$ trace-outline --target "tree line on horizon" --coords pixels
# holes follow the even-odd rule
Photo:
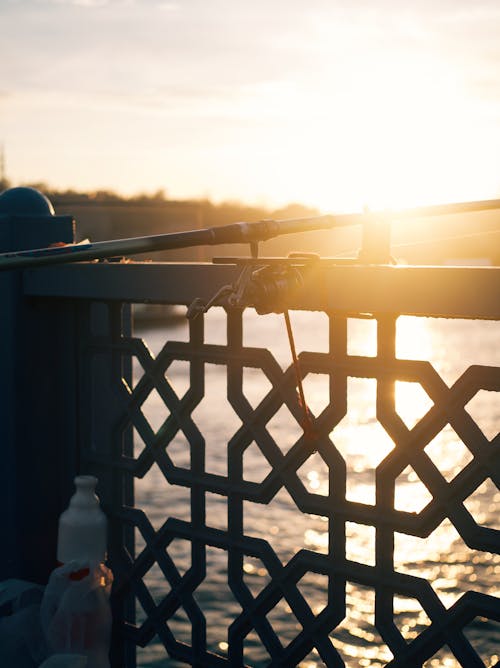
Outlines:
[[[60,189],[54,188],[43,182],[24,184],[36,189],[43,193],[52,203],[56,210],[60,207],[93,205],[113,206],[149,206],[168,207],[174,205],[194,206],[202,211],[203,219],[216,219],[220,217],[226,219],[228,215],[245,215],[244,220],[257,220],[269,217],[283,218],[290,217],[318,215],[319,211],[315,208],[298,203],[291,203],[277,209],[273,209],[262,206],[248,204],[239,200],[228,200],[217,203],[208,198],[171,199],[163,187],[151,193],[145,192],[140,192],[130,195],[123,195],[111,189],[101,189],[90,191],[83,191],[72,189]],[[0,184],[0,193],[13,185],[6,179],[1,179]]]

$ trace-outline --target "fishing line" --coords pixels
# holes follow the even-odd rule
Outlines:
[[[391,244],[391,252],[400,249],[408,249],[432,245],[440,244],[452,241],[456,241],[465,240],[471,238],[486,237],[500,234],[500,230],[490,230],[486,231],[476,232],[449,236],[407,242],[395,243]],[[342,250],[335,254],[335,258],[356,258],[359,252],[359,248],[352,248],[348,250]]]
[[[404,248],[409,248],[424,245],[431,245],[452,241],[464,240],[470,238],[484,237],[496,234],[500,234],[500,230],[487,230],[489,231],[484,231],[444,237],[432,238],[424,240],[400,243],[391,245],[391,249]]]
[[[304,433],[305,440],[310,444],[317,440],[317,433],[313,421],[313,416],[306,403],[303,385],[299,359],[296,352],[295,342],[288,309],[283,310],[288,338],[297,385],[300,405],[303,413],[303,418],[301,423]]]

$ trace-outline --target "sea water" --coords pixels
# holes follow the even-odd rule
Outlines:
[[[470,549],[447,518],[426,539],[396,533],[394,561],[396,571],[429,580],[446,609],[469,590],[500,596],[500,555]],[[397,358],[427,360],[450,387],[471,364],[500,366],[499,322],[400,317],[398,321]],[[347,500],[375,504],[375,469],[395,445],[375,417],[376,381],[370,378],[348,378],[348,412],[329,436],[347,462]],[[328,547],[326,518],[301,513],[284,487],[266,505],[244,502],[245,534],[268,541],[284,565],[301,548],[327,553]],[[348,668],[385,666],[393,657],[374,625],[374,590],[348,581],[346,618],[329,635]],[[205,369],[205,395],[192,416],[206,440],[206,471],[227,476],[227,442],[241,424],[226,399],[226,368],[208,363]],[[207,619],[207,642],[210,650],[227,657],[227,628],[241,610],[227,584],[227,552],[207,547],[207,575],[193,596]],[[155,464],[144,478],[136,482],[136,505],[144,509],[154,527],[159,528],[169,516],[190,521],[190,498],[188,489],[169,485]],[[258,316],[250,309],[244,317],[244,345],[268,348],[284,370],[290,365],[290,352],[282,315]],[[453,480],[473,457],[448,424],[425,449],[447,481]],[[294,312],[291,317],[298,351],[328,351],[328,323],[325,313]],[[432,406],[432,401],[418,383],[396,382],[396,410],[410,429]],[[500,493],[488,477],[464,503],[478,524],[497,529]],[[500,624],[479,618],[466,628],[466,636],[488,667],[496,664],[500,650]],[[490,442],[497,434],[500,420],[499,394],[481,389],[465,407]],[[431,623],[417,599],[396,596],[394,602],[394,619],[405,640],[411,641]],[[395,505],[400,510],[419,512],[432,498],[414,471],[408,466],[397,479]],[[375,528],[347,522],[347,559],[370,565],[375,563]],[[349,355],[376,356],[376,323],[372,320],[349,319]],[[187,325],[183,317],[164,326],[137,330],[154,355],[158,353],[167,340],[187,341]],[[288,645],[302,628],[284,598],[267,617],[283,646]],[[302,432],[286,408],[282,407],[266,427],[285,454]],[[298,474],[309,492],[328,495],[328,470],[317,454],[303,464]],[[309,572],[299,587],[315,615],[326,605],[326,577]],[[304,386],[306,402],[317,416],[328,402],[328,380],[318,374],[308,374]],[[255,407],[270,389],[270,383],[260,369],[246,369],[244,377],[244,394]],[[154,641],[138,651],[138,666],[156,668],[182,665],[169,658],[161,643]],[[248,556],[244,562],[244,581],[255,596],[269,582],[270,576],[260,560]],[[244,455],[245,478],[258,483],[269,473],[269,465],[254,443]],[[206,317],[205,342],[226,344],[226,320],[224,310],[214,307]],[[207,493],[207,525],[223,530],[227,528],[226,498]],[[255,632],[250,633],[245,644],[245,664],[261,668],[269,663],[269,656]],[[171,589],[156,564],[143,579],[157,605]],[[155,431],[169,415],[159,396],[153,392],[142,409]],[[175,361],[166,372],[179,397],[189,388],[189,364]],[[182,576],[190,564],[190,546],[187,541],[174,540],[167,549]],[[184,435],[180,432],[167,449],[176,466],[189,467],[189,452]],[[191,644],[191,628],[186,615],[180,610],[168,624],[177,640]],[[460,666],[446,647],[425,663],[426,668]],[[315,649],[299,665],[304,668],[324,665]],[[145,545],[137,533],[137,552]],[[138,624],[145,614],[137,605]],[[137,364],[133,373],[140,378],[141,370]]]

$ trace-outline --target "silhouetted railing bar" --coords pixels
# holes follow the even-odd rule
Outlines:
[[[494,267],[333,266],[319,264],[302,270],[304,287],[288,296],[287,304],[290,309],[334,311],[348,313],[381,313],[390,310],[399,314],[440,317],[496,319],[500,317],[500,268]],[[141,263],[125,264],[114,263],[92,264],[84,263],[65,267],[26,270],[24,274],[25,295],[76,298],[189,305],[197,297],[208,301],[222,285],[233,282],[239,274],[238,267],[221,265]]]

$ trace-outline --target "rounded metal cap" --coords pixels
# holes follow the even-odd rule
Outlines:
[[[15,187],[3,191],[0,195],[0,214],[25,216],[51,216],[55,215],[54,209],[49,199],[39,191],[34,188],[28,187]]]

